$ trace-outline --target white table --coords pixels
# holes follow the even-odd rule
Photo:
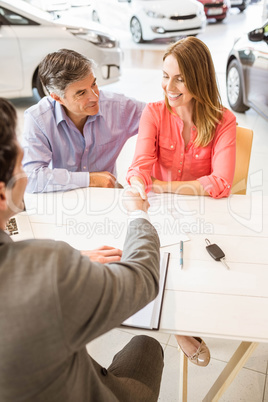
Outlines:
[[[268,318],[266,313],[268,309],[268,197],[262,197],[261,192],[255,192],[248,196],[234,195],[227,199],[216,200],[206,197],[177,196],[169,194],[154,196],[151,200],[151,219],[162,226],[167,232],[167,244],[179,241],[181,235],[178,231],[178,227],[182,227],[187,233],[190,240],[184,243],[184,260],[183,271],[179,267],[179,243],[164,247],[171,255],[166,285],[160,327],[160,331],[177,334],[241,340],[241,344],[204,400],[209,402],[218,400],[245,362],[259,342],[268,342]],[[102,189],[82,189],[65,193],[55,193],[32,195],[25,195],[26,203],[35,237],[49,237],[65,240],[80,249],[93,248],[103,244],[121,246],[126,230],[127,218],[122,209],[121,198],[122,190]],[[230,270],[226,269],[223,264],[212,259],[206,251],[206,237],[212,243],[216,243],[224,250]],[[186,401],[187,396],[185,380],[182,375],[181,400]],[[181,358],[184,375],[186,374],[187,360]]]

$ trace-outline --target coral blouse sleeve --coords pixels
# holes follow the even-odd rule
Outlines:
[[[157,146],[158,124],[158,117],[156,112],[151,104],[148,104],[145,108],[142,114],[140,122],[139,129],[134,157],[131,165],[128,170],[127,179],[128,183],[130,183],[130,178],[133,176],[137,176],[142,179],[148,192],[152,182],[151,177],[152,168],[157,160]]]
[[[235,169],[236,147],[236,118],[232,112],[226,109],[223,118],[222,122],[218,125],[213,142],[212,150],[211,169],[211,175],[200,177],[198,180],[211,197],[216,198],[228,197],[230,194],[234,176]]]

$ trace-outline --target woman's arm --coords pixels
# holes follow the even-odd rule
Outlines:
[[[218,126],[215,137],[213,141],[211,164],[211,175],[200,177],[198,180],[203,187],[209,194],[211,197],[216,198],[228,197],[230,194],[234,176],[236,161],[236,117],[230,110],[226,109],[224,113],[223,120]]]
[[[139,181],[146,189],[151,186],[151,180],[152,168],[154,164],[157,160],[157,127],[156,114],[152,104],[146,106],[142,114],[139,127],[139,131],[137,140],[136,145],[134,157],[131,165],[128,170],[127,176],[127,180],[129,184],[133,185],[135,181],[135,183],[139,184]],[[130,180],[133,178],[135,180]],[[136,179],[140,179],[137,181]]]
[[[157,193],[162,193],[167,192],[184,195],[209,195],[209,193],[205,191],[203,187],[200,183],[200,182],[196,180],[190,181],[161,181],[156,179],[152,177],[152,190]]]

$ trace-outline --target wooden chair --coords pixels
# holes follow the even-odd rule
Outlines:
[[[235,173],[231,193],[234,194],[246,194],[248,174],[250,159],[253,136],[253,131],[250,129],[238,126],[237,125],[236,132],[236,162]],[[187,402],[187,392],[188,370],[188,360],[181,350],[179,350],[180,356],[180,365],[179,388],[179,402]],[[224,391],[224,384],[219,392],[222,395]]]
[[[231,193],[234,194],[241,194],[245,195],[246,194],[248,174],[250,159],[251,151],[253,136],[253,131],[250,129],[238,126],[237,125],[236,132],[236,165],[234,178]]]

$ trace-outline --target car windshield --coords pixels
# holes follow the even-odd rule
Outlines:
[[[30,4],[25,1],[19,0],[12,0],[8,2],[7,1],[1,2],[1,6],[7,10],[8,10],[10,15],[10,13],[15,15],[17,11],[17,13],[21,15],[34,20],[34,17],[36,17],[44,20],[51,21],[57,18],[58,17],[56,14],[47,12],[42,10],[39,8]],[[13,6],[17,8],[16,12],[15,11],[11,11],[10,6],[14,7]]]

